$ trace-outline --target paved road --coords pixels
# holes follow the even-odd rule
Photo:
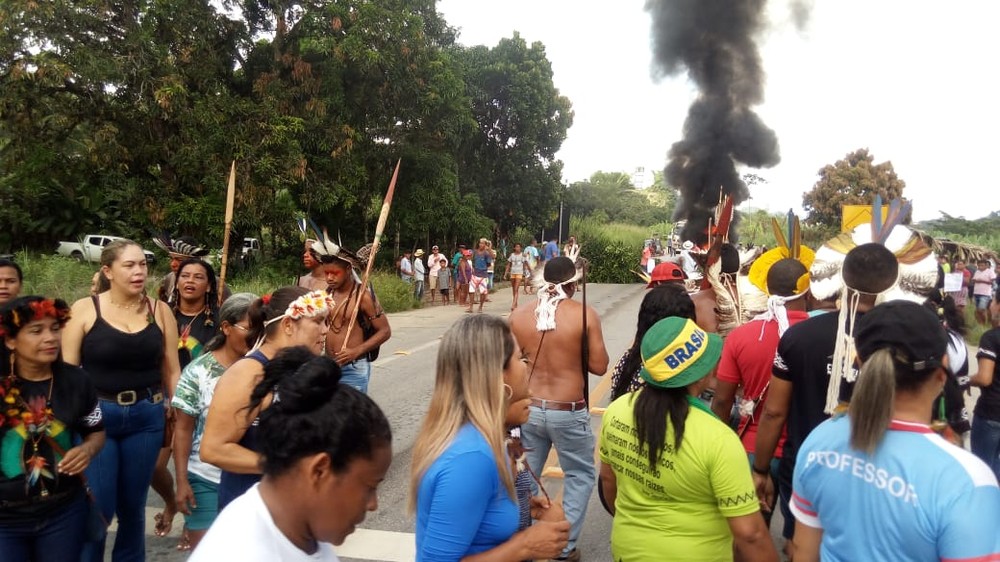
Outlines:
[[[427,407],[433,386],[435,362],[440,337],[458,319],[464,315],[464,308],[453,305],[448,307],[438,306],[389,315],[394,336],[382,349],[380,358],[374,365],[370,393],[388,415],[393,429],[394,460],[386,481],[380,489],[380,507],[339,551],[343,561],[377,560],[388,562],[413,560],[413,521],[405,512],[412,445]],[[600,314],[610,355],[613,362],[630,343],[634,333],[636,313],[644,293],[642,285],[592,285],[588,287],[587,301]],[[595,494],[590,505],[580,547],[588,561],[610,560],[609,543],[611,520],[602,509]],[[147,551],[149,561],[181,561],[187,557],[174,549],[183,517],[176,517],[174,536],[163,538],[151,536],[152,516],[162,504],[151,491],[147,512]],[[505,288],[495,294],[485,308],[486,313],[506,315],[510,307],[510,291]],[[554,480],[546,484],[552,494],[558,489],[558,481]],[[592,389],[598,386],[601,378],[591,377]],[[601,418],[595,417],[595,430]]]

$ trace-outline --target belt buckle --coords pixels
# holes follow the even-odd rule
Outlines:
[[[116,401],[119,405],[123,406],[127,406],[135,404],[138,400],[138,396],[135,390],[127,390],[118,393],[116,397]]]

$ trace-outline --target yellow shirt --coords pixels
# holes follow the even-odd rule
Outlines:
[[[635,431],[633,406],[641,390],[621,397],[609,406],[603,417],[600,444],[601,461],[613,467],[617,482],[616,512],[611,536],[613,559],[617,562],[631,562],[677,560],[715,562],[732,560],[732,538],[726,518],[747,515],[760,510],[745,452],[736,434],[706,409],[691,407],[685,422],[682,445],[675,451],[673,427],[668,421],[666,444],[655,471],[650,469],[647,454],[640,453]]]

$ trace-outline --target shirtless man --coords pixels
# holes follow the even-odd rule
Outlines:
[[[306,240],[304,252],[302,258],[304,267],[310,272],[298,278],[296,285],[311,290],[327,290],[327,285],[326,276],[320,263],[313,259],[310,251],[310,247],[314,240]]]
[[[522,439],[530,468],[536,474],[540,474],[551,447],[555,446],[561,467],[565,474],[563,507],[571,528],[569,543],[558,560],[581,560],[575,546],[580,534],[588,502],[596,480],[594,457],[595,443],[585,396],[584,377],[586,372],[602,375],[606,372],[609,360],[598,315],[592,308],[587,307],[587,335],[583,334],[583,304],[572,300],[579,274],[573,261],[561,255],[546,262],[541,273],[546,284],[538,290],[538,301],[520,305],[509,317],[513,333],[531,361],[529,380],[532,397],[529,422],[522,427]],[[586,367],[582,363],[582,338],[587,337],[589,351]],[[547,283],[555,284],[553,290],[547,290]]]
[[[336,360],[342,371],[341,382],[352,386],[366,394],[372,368],[367,355],[390,338],[391,330],[387,318],[372,292],[364,289],[354,276],[353,268],[357,265],[356,257],[335,246],[338,250],[333,254],[318,254],[314,251],[312,257],[321,263],[320,269],[324,272],[328,291],[334,299],[335,307],[330,317],[331,324],[326,341],[326,355]],[[344,345],[350,320],[359,292],[363,295],[358,315],[345,349]],[[366,339],[361,325],[363,321],[372,324],[374,332]]]

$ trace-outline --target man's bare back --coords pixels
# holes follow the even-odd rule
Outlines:
[[[582,304],[567,298],[559,303],[555,314],[556,328],[544,333],[537,330],[534,312],[538,301],[526,303],[518,307],[509,317],[511,328],[518,342],[531,361],[528,369],[531,373],[530,388],[533,397],[541,399],[573,402],[584,398],[584,384],[581,351],[583,327]],[[587,324],[589,347],[588,372],[602,376],[606,372],[609,360],[603,337],[600,319],[594,310],[587,306]]]

